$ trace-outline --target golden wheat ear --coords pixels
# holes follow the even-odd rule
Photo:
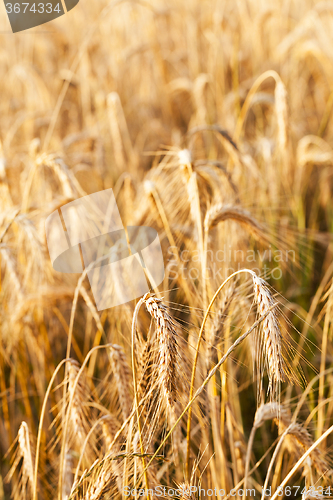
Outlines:
[[[305,452],[312,446],[314,442],[308,430],[299,423],[292,423],[289,428],[285,441],[291,454],[296,454],[297,461],[302,455]],[[311,453],[308,461],[305,461],[304,466],[305,472],[313,466],[321,478],[325,478],[331,470],[324,451],[316,447]],[[286,431],[286,423],[280,420],[278,423],[280,433]]]
[[[31,498],[34,481],[33,464],[34,463],[32,454],[31,443],[28,425],[25,421],[22,421],[18,433],[16,440],[17,442],[17,447],[14,456],[12,465],[6,477],[7,482],[11,481],[16,471],[18,471],[17,479],[13,483],[13,499],[19,499],[26,500]]]
[[[165,407],[168,420],[169,429],[173,427],[180,413],[177,399],[182,395],[184,384],[182,377],[183,370],[182,369],[177,330],[179,326],[171,317],[161,299],[146,294],[143,299],[147,310],[156,323],[157,327],[157,341],[158,345],[157,362],[157,383],[162,397],[161,399],[162,407]],[[177,427],[173,435],[173,459],[177,465],[181,445],[181,428]]]
[[[97,459],[88,470],[85,470],[80,479],[73,485],[70,496],[70,500],[94,500],[111,499],[117,496],[118,489],[116,483],[116,479],[112,471],[111,465],[112,461],[102,460]]]
[[[253,273],[254,297],[256,303],[257,303],[260,314],[263,315],[270,311],[264,320],[261,327],[262,335],[260,339],[263,346],[266,367],[267,367],[269,382],[269,392],[272,398],[279,397],[280,391],[280,386],[281,382],[300,383],[297,376],[287,362],[284,353],[284,340],[281,332],[280,325],[276,309],[271,309],[275,302],[271,293],[265,281],[254,274]],[[257,361],[260,370],[262,352],[260,346],[258,346]]]
[[[265,421],[272,420],[276,423],[279,431],[279,435],[285,433],[284,437],[284,441],[290,454],[295,456],[297,461],[313,444],[313,440],[307,429],[299,423],[292,421],[291,414],[289,408],[284,405],[280,405],[274,401],[260,406],[256,411],[253,428],[249,442],[253,442],[253,434],[255,430],[262,426]],[[311,453],[308,460],[303,464],[304,472],[311,471],[312,465],[321,478],[326,478],[331,471],[325,451],[315,448]]]
[[[106,416],[103,420],[102,427],[102,432],[105,444],[105,451],[106,453],[111,451],[114,438],[116,434],[119,430],[121,426],[118,420],[115,416],[110,414]],[[116,442],[113,446],[115,449],[115,451],[119,451],[120,445]]]
[[[169,314],[166,307],[161,300],[148,294],[144,295],[144,302],[147,310],[156,323],[157,327],[157,333],[159,349],[158,361],[159,369],[158,379],[161,390],[164,396],[167,407],[172,408],[177,397],[177,393],[181,385],[179,375],[179,353],[178,348],[177,335],[174,322],[172,318]]]

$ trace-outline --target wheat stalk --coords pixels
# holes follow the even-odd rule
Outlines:
[[[73,458],[72,454],[70,450],[68,450],[65,455],[63,479],[62,490],[62,500],[67,500],[69,497],[72,488],[73,482]]]

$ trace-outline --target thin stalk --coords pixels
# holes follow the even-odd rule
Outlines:
[[[44,399],[42,407],[41,413],[38,430],[36,449],[35,462],[34,478],[33,493],[33,500],[37,500],[37,480],[39,455],[41,439],[42,430],[43,424],[46,408],[47,401],[55,378],[63,364],[70,360],[70,358],[64,358],[59,364],[56,368],[53,374],[47,389]]]
[[[146,486],[147,496],[148,500],[150,500],[149,487],[149,483],[147,471],[144,454],[145,453],[143,444],[140,417],[138,400],[137,383],[136,379],[135,358],[135,340],[137,320],[138,313],[140,308],[144,301],[142,297],[137,304],[134,311],[132,326],[132,346],[131,350],[132,362],[133,384],[133,389],[135,397],[135,405],[137,421],[140,443],[140,449],[142,456],[142,461],[144,477],[145,482]]]
[[[292,424],[288,426],[288,427],[283,433],[280,437],[279,441],[275,449],[271,459],[268,467],[264,485],[263,487],[261,500],[264,500],[265,496],[265,492],[267,488],[270,474],[272,470],[275,460],[282,445],[285,437],[288,433],[290,429],[292,426]],[[244,484],[244,489],[246,492],[245,487],[245,481]],[[243,495],[243,499],[245,498]]]
[[[329,293],[327,304],[327,310],[325,318],[322,341],[321,359],[320,368],[320,374],[325,370],[327,349],[329,333],[332,330],[331,315],[333,304],[333,281],[332,281]],[[324,426],[324,408],[321,406],[318,412],[317,435],[319,435],[322,433]],[[318,400],[320,404],[324,399],[324,378],[320,378],[319,383],[319,389]]]
[[[244,489],[243,500],[245,500],[246,493],[247,479],[249,471],[250,459],[251,452],[253,444],[254,438],[257,429],[258,428],[254,425],[251,430],[251,431],[248,443],[246,457],[246,461],[244,477]]]
[[[58,491],[58,499],[61,500],[62,494],[63,472],[66,443],[66,437],[68,429],[70,414],[75,394],[75,391],[80,377],[87,363],[91,356],[96,350],[104,348],[112,347],[113,344],[109,343],[101,346],[96,346],[89,351],[75,379],[73,384],[73,388],[69,400],[67,412],[65,418],[63,431],[62,442],[60,457],[60,461]],[[66,358],[63,362],[68,361]]]
[[[311,389],[316,382],[326,375],[332,372],[333,371],[333,367],[332,367],[320,373],[310,381],[308,385],[302,394],[302,395],[298,403],[295,411],[292,418],[292,421],[295,422],[305,400],[307,395],[310,393]]]

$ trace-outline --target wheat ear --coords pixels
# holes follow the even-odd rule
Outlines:
[[[333,431],[333,424],[316,440],[306,452],[302,455],[298,461],[291,470],[286,476],[280,484],[275,492],[272,496],[270,500],[275,500],[279,497],[279,493],[283,487],[287,484],[290,479],[311,453],[317,448],[319,444],[327,438]]]
[[[290,427],[288,431],[288,436],[287,443],[289,448],[291,452],[296,453],[298,457],[304,452],[308,450],[313,444],[313,440],[309,432],[301,424],[297,423],[293,423]],[[323,452],[319,449],[315,448],[309,457],[312,464],[317,471],[320,476],[325,476],[329,470],[329,466],[326,460]],[[281,432],[285,431],[286,427],[286,422],[279,420],[279,431]]]
[[[310,435],[304,427],[298,423],[292,422],[290,411],[285,406],[281,406],[275,402],[270,402],[259,407],[256,412],[253,426],[249,439],[246,460],[246,466],[244,480],[244,492],[246,492],[247,479],[248,475],[250,458],[254,437],[256,430],[262,426],[265,421],[273,419],[278,426],[281,437],[270,462],[267,472],[265,482],[263,488],[263,492],[265,491],[268,485],[268,480],[275,460],[285,438],[290,437],[290,451],[295,453],[295,450],[301,455],[300,451],[306,451],[312,446],[313,442]],[[320,475],[325,475],[328,469],[328,465],[322,454],[318,449],[314,449],[309,457]],[[265,497],[263,493],[262,500]],[[242,498],[245,499],[245,493]]]
[[[159,345],[159,370],[158,381],[164,395],[167,406],[169,409],[173,408],[177,393],[179,378],[179,355],[177,337],[174,321],[169,314],[165,306],[160,299],[152,296],[148,293],[142,298],[147,310],[151,316],[156,321],[157,327],[157,333]]]
[[[71,451],[72,450],[68,450],[65,455],[64,468],[64,474],[62,488],[62,500],[68,500],[71,490],[73,483],[73,457]]]
[[[262,325],[264,347],[269,379],[269,388],[273,396],[277,390],[276,384],[286,381],[286,375],[288,372],[282,352],[282,336],[277,315],[275,310],[273,310],[266,318]],[[254,296],[261,315],[262,315],[275,303],[269,289],[264,281],[253,273]]]
[[[195,500],[196,498],[193,491],[192,490],[192,486],[190,486],[187,482],[185,483],[181,483],[179,486],[179,490],[181,490],[181,495],[180,500]],[[197,489],[193,490],[196,491],[196,490]]]
[[[7,476],[7,480],[10,481],[17,467],[22,459],[22,464],[20,473],[21,477],[15,489],[19,490],[22,498],[27,498],[26,492],[28,488],[28,490],[32,491],[34,482],[33,463],[30,441],[29,430],[27,423],[23,420],[19,429],[17,438],[18,446],[15,459]],[[30,498],[30,495],[27,497]]]
[[[91,481],[89,483],[85,495],[79,500],[101,500],[105,498],[112,498],[110,492],[115,483],[115,478],[108,464],[103,463],[103,464],[96,478],[92,477]],[[96,466],[96,462],[90,467],[92,468]],[[89,476],[89,470],[87,474]],[[73,492],[74,487],[71,491]],[[76,487],[76,485],[73,486]]]

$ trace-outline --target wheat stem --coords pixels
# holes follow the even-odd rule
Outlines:
[[[38,468],[39,454],[41,439],[42,430],[46,407],[47,402],[54,380],[63,364],[71,360],[68,358],[64,358],[59,364],[56,368],[53,374],[44,397],[38,429],[35,460],[34,480],[33,491],[33,500],[37,500],[37,492]]]
[[[132,362],[133,384],[133,388],[135,399],[135,406],[137,421],[139,435],[140,445],[140,449],[142,456],[142,461],[144,477],[146,487],[147,495],[147,499],[150,500],[149,487],[149,482],[145,460],[144,454],[145,452],[143,444],[140,417],[138,399],[137,382],[136,378],[135,357],[135,341],[137,321],[138,314],[141,306],[144,302],[144,297],[139,300],[136,306],[134,311],[132,325],[132,341],[131,352]]]
[[[278,443],[275,449],[269,464],[266,475],[265,482],[263,487],[261,500],[264,500],[265,496],[265,492],[267,488],[270,474],[271,472],[276,458],[285,438],[293,424],[290,424],[285,430],[282,435],[281,435]],[[246,492],[245,487],[245,482],[244,485],[244,489]],[[245,500],[245,497],[243,497],[243,500]]]

